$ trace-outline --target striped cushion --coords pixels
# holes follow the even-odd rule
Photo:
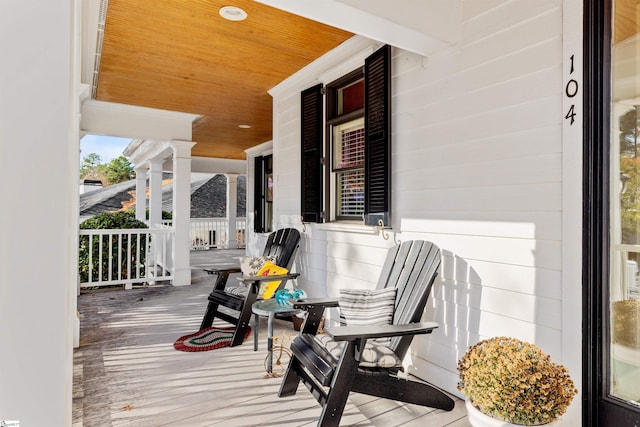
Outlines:
[[[392,324],[396,293],[396,289],[392,287],[378,290],[344,289],[339,290],[340,324],[344,326],[375,326]]]
[[[340,315],[340,324],[343,326],[375,326],[392,324],[395,305],[396,289],[393,287],[376,290],[341,289],[339,297]],[[373,341],[383,345],[388,345],[392,339],[388,338],[378,338]]]
[[[402,362],[390,348],[373,340],[368,340],[360,357],[360,367],[379,368],[402,368]],[[346,344],[345,342],[339,342],[335,341],[326,334],[315,335],[314,339],[322,345],[334,357],[336,361],[340,360],[343,351]]]
[[[229,286],[225,287],[224,291],[230,294],[241,297],[246,297],[248,293],[249,288],[245,285],[242,285],[238,286]]]

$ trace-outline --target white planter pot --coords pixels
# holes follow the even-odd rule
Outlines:
[[[467,411],[468,419],[471,425],[475,427],[523,427],[519,424],[515,424],[496,419],[486,415],[479,411],[477,408],[472,405],[468,399],[466,399],[465,404]],[[545,424],[545,427],[552,427],[560,424],[556,421],[552,422],[554,423]]]

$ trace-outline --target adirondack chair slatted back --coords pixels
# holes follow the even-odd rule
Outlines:
[[[276,256],[275,264],[290,270],[297,250],[299,245],[300,233],[297,229],[291,228],[284,228],[270,234],[267,241],[263,252],[263,256]]]
[[[438,271],[441,261],[439,248],[430,242],[424,241],[407,241],[390,249],[384,264],[377,287],[381,289],[389,286],[395,286],[397,290],[393,323],[397,325],[411,323],[420,321]],[[390,346],[400,358],[404,358],[412,337],[396,337],[391,340]]]

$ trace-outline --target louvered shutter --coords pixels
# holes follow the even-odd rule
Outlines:
[[[385,226],[390,226],[391,190],[391,49],[389,45],[385,45],[365,60],[365,127],[366,131],[365,140],[365,204],[364,219],[366,225],[377,225],[381,218]]]
[[[322,158],[323,132],[322,85],[319,84],[302,92],[301,97],[301,157],[301,213],[303,222],[322,222],[322,197],[323,193],[322,184],[323,173]]]
[[[264,208],[265,204],[264,201],[264,158],[260,156],[254,159],[255,170],[254,171],[254,231],[257,233],[265,232],[264,221]]]

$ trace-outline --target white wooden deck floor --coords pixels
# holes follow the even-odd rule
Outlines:
[[[178,337],[197,331],[206,305],[206,298],[215,277],[204,275],[198,266],[214,264],[225,260],[211,261],[216,252],[192,253],[193,285],[185,287],[158,286],[131,290],[103,291],[80,295],[78,305],[81,317],[81,332],[80,347],[74,351],[73,427],[132,426],[222,426],[229,427],[252,426],[315,426],[322,409],[302,384],[296,396],[280,399],[277,395],[281,378],[266,378],[263,364],[266,353],[266,320],[261,319],[259,352],[253,352],[252,336],[241,346],[196,353],[174,351],[173,344]],[[448,412],[352,393],[341,422],[342,426],[434,426],[469,427],[463,401],[457,401],[455,410]],[[276,336],[284,330],[292,331],[290,322],[276,320]]]

